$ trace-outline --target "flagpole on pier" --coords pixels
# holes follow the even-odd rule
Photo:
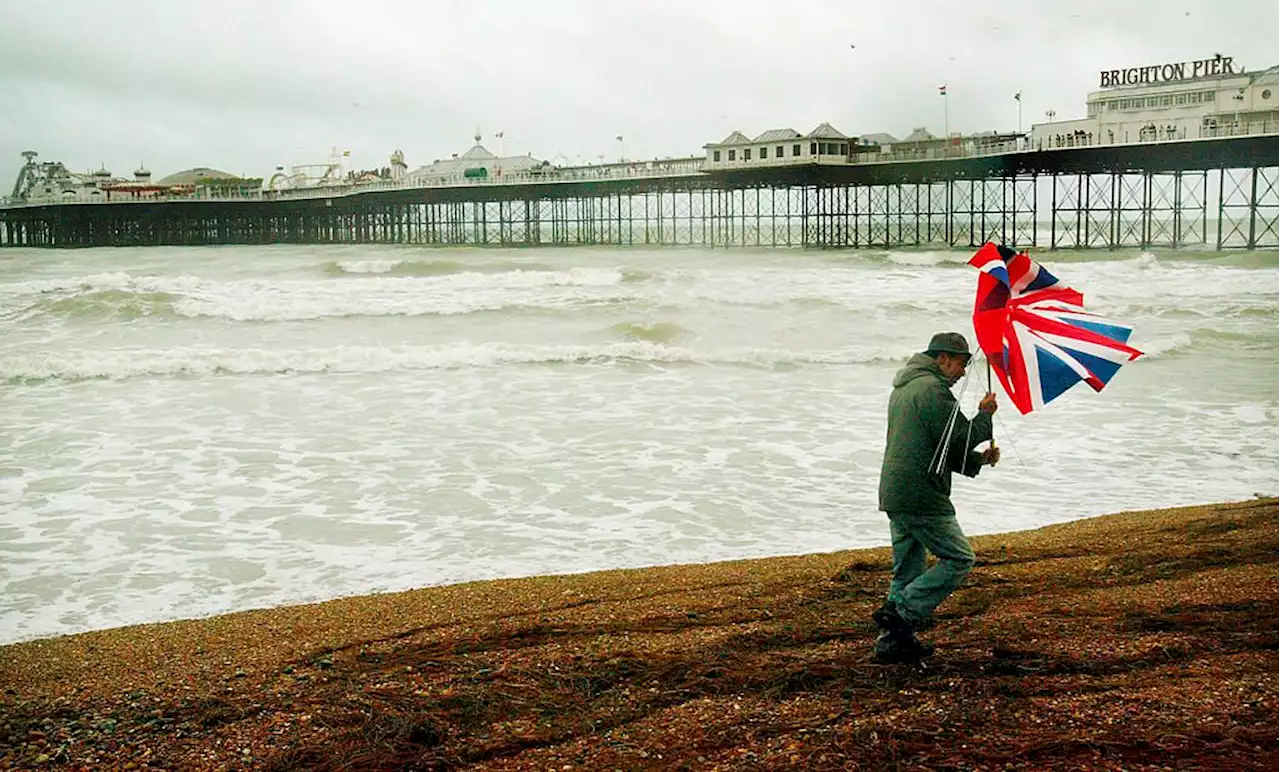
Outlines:
[[[949,123],[949,116],[947,94],[947,85],[943,84],[939,89],[944,102],[944,138],[948,144],[950,140]]]

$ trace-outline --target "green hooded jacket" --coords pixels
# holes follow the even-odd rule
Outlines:
[[[952,471],[972,477],[978,474],[982,465],[982,456],[973,448],[992,439],[992,420],[990,414],[980,412],[971,422],[957,409],[951,432],[951,440],[942,473],[937,473],[938,456],[956,400],[944,376],[934,359],[924,354],[915,354],[895,376],[889,401],[886,445],[879,485],[879,509],[888,513],[955,515],[950,498]]]

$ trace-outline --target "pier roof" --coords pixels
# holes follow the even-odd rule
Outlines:
[[[880,145],[888,145],[899,142],[897,138],[887,133],[875,133],[862,135],[858,138],[863,141]]]
[[[1250,82],[1258,84],[1272,84],[1280,81],[1280,66],[1272,66],[1262,70],[1247,73],[1250,77]]]
[[[923,142],[935,140],[940,138],[934,136],[923,127],[917,127],[901,142]]]
[[[157,181],[157,185],[170,185],[193,184],[202,179],[241,179],[238,175],[215,169],[204,167],[193,167],[193,168],[171,174]]]
[[[768,142],[800,138],[801,136],[798,132],[790,128],[780,128],[766,131],[757,136],[754,141],[759,142]]]
[[[827,122],[822,122],[807,135],[808,138],[831,139],[850,139],[844,134]]]
[[[478,143],[460,156],[458,160],[492,160],[499,157]]]
[[[429,165],[423,166],[410,173],[408,177],[412,179],[442,178],[464,174],[467,169],[483,167],[490,173],[496,173],[525,170],[542,165],[543,161],[529,155],[502,157],[495,154],[479,143],[477,135],[477,143],[468,150],[460,155],[448,159],[438,160]]]

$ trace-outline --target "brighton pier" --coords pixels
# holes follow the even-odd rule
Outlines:
[[[1216,54],[1210,59],[1101,70],[1100,89],[1086,95],[1084,117],[1055,121],[1055,110],[1023,134],[1018,91],[1018,132],[934,136],[921,127],[902,140],[883,134],[847,136],[825,121],[804,136],[790,128],[768,129],[752,139],[739,132],[704,146],[704,156],[559,168],[531,156],[497,157],[482,145],[478,128],[472,150],[410,172],[399,149],[382,170],[357,173],[334,163],[278,169],[267,184],[199,167],[153,182],[144,167],[130,180],[113,178],[105,169],[77,175],[58,162],[37,163],[29,150],[11,196],[0,201],[0,246],[35,247],[305,243],[396,243],[438,245],[651,245],[853,247],[972,247],[993,239],[1018,247],[1060,248],[1195,247],[1260,249],[1279,246],[1278,168],[1280,65],[1251,71],[1236,67],[1233,57]]]
[[[1032,144],[1025,135],[1007,135],[976,143],[940,141],[932,149],[889,153],[852,145],[837,164],[814,157],[718,166],[708,156],[661,161],[528,170],[503,176],[423,181],[403,179],[275,191],[202,189],[185,196],[110,196],[91,201],[6,201],[0,208],[0,246],[57,248],[160,245],[376,243],[502,246],[573,245],[696,245],[710,247],[798,246],[815,248],[975,246],[991,239],[1019,247],[1068,248],[1190,247],[1259,249],[1280,246],[1277,197],[1278,138],[1273,124],[1249,135],[1082,145]]]

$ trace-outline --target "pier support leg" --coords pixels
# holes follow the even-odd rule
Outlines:
[[[1258,179],[1259,171],[1258,167],[1254,167],[1251,172],[1251,180],[1249,210],[1249,222],[1247,248],[1251,250],[1257,248],[1257,240],[1258,188]]]

